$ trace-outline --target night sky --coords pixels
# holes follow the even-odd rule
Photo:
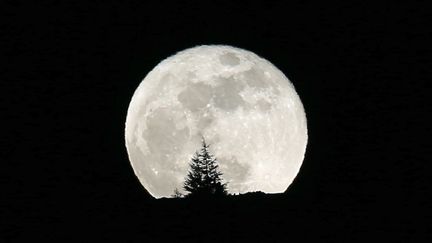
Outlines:
[[[0,138],[0,183],[2,190],[0,198],[0,242],[15,242],[27,239],[50,241],[71,240],[75,242],[103,241],[126,242],[130,240],[157,242],[165,238],[182,241],[203,239],[194,233],[224,241],[254,240],[271,242],[312,239],[327,242],[351,242],[378,239],[388,242],[418,242],[431,238],[431,217],[427,217],[429,185],[426,181],[426,155],[430,153],[430,145],[425,145],[430,128],[425,118],[432,110],[426,103],[426,85],[431,79],[431,22],[426,21],[430,14],[425,4],[409,5],[377,5],[360,1],[341,1],[334,5],[310,3],[306,1],[288,1],[281,3],[270,1],[215,1],[201,2],[93,1],[82,4],[69,1],[40,1],[32,5],[20,0],[1,3],[0,14],[7,19],[0,22],[0,58],[4,61],[0,70],[0,109],[3,126]],[[129,102],[136,88],[149,71],[163,59],[181,50],[201,44],[225,44],[249,50],[273,63],[292,81],[303,103],[307,117],[309,138],[304,163],[295,181],[283,195],[259,199],[249,198],[211,206],[219,208],[209,214],[215,217],[208,230],[194,228],[203,227],[197,218],[205,217],[202,203],[198,208],[183,202],[152,200],[136,178],[128,160],[124,139],[124,125]]]

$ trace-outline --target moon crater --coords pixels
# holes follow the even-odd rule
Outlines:
[[[223,54],[220,56],[219,57],[220,62],[224,65],[231,66],[235,66],[239,64],[240,63],[240,59],[233,53],[230,52]]]

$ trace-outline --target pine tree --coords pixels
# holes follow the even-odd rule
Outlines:
[[[171,197],[174,198],[182,198],[183,196],[183,195],[176,187]]]
[[[199,154],[197,151],[192,158],[191,162],[189,165],[191,169],[188,172],[188,174],[184,184],[183,189],[191,194],[201,194],[202,188],[203,188],[202,175],[202,170],[203,166],[199,158]]]
[[[226,184],[227,183],[223,183],[221,178],[222,174],[219,170],[218,163],[217,159],[209,151],[209,146],[202,138],[202,146],[199,152],[197,151],[194,155],[191,160],[190,167],[187,177],[184,184],[184,190],[190,193],[186,197],[196,196],[198,197],[215,196],[220,196],[227,195]]]

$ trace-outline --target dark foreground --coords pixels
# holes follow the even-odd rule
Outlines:
[[[371,202],[356,203],[352,204],[346,200],[342,202],[325,200],[321,201],[295,197],[290,198],[287,194],[250,193],[238,196],[232,196],[219,200],[155,199],[126,198],[122,204],[108,202],[97,205],[90,201],[77,205],[70,203],[64,207],[54,202],[44,208],[23,214],[13,220],[4,231],[3,237],[18,242],[26,240],[41,240],[47,242],[62,242],[66,241],[81,242],[161,242],[167,240],[178,242],[202,242],[206,241],[237,242],[285,242],[317,240],[321,242],[362,242],[368,240],[380,240],[384,242],[409,241],[422,234],[412,229],[413,224],[406,215],[388,209],[371,207]],[[27,209],[33,207],[28,204]]]

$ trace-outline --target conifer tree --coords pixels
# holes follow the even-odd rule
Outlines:
[[[201,194],[202,188],[203,188],[202,175],[202,170],[203,166],[199,158],[199,154],[197,151],[192,158],[190,164],[189,163],[190,169],[188,172],[188,174],[184,184],[183,189],[191,194]]]
[[[184,184],[184,190],[188,192],[187,197],[195,196],[199,197],[214,196],[220,196],[227,195],[226,183],[222,183],[222,178],[221,180],[222,173],[219,171],[218,162],[215,156],[212,155],[209,151],[209,145],[206,143],[204,137],[202,140],[202,146],[200,150],[195,153],[191,160],[190,167],[187,177]]]
[[[182,198],[183,196],[183,195],[176,187],[174,191],[174,192],[171,197],[174,198]]]

